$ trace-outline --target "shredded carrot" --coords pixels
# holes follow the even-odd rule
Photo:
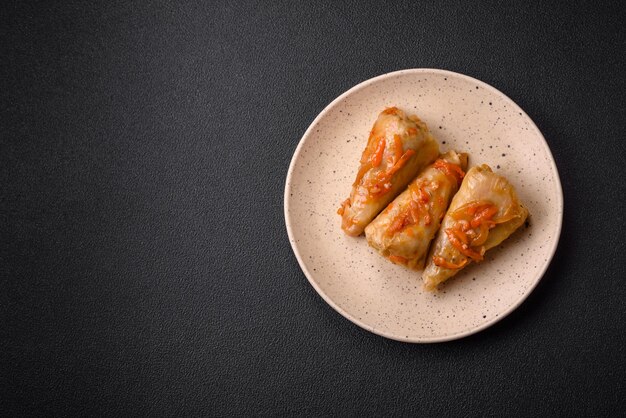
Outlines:
[[[407,264],[408,260],[407,258],[400,256],[395,255],[391,255],[387,258],[391,261],[398,264]]]
[[[469,220],[477,213],[481,211],[486,208],[496,206],[492,203],[487,201],[473,201],[458,208],[449,214],[456,220],[463,219]]]
[[[350,206],[350,200],[349,198],[342,202],[340,207],[337,211],[337,214],[342,215],[344,214],[346,207],[346,206]]]
[[[481,253],[485,251],[481,248],[481,252],[477,252],[473,249],[467,244],[462,242],[455,234],[455,229],[449,228],[444,230],[451,244],[462,254],[473,259],[475,261],[481,261],[483,258]]]
[[[465,259],[458,264],[455,264],[446,260],[443,257],[433,256],[433,261],[435,265],[441,267],[449,269],[459,269],[463,267],[468,263],[468,259]]]
[[[394,150],[395,154],[394,159],[394,164],[398,162],[402,156],[403,150],[403,146],[402,141],[400,135],[396,134],[394,136]]]
[[[374,196],[388,192],[391,188],[391,179],[395,173],[401,169],[406,163],[416,152],[410,148],[409,150],[405,151],[401,158],[389,169],[385,172],[380,172],[377,176],[377,182],[369,187],[370,196]]]
[[[412,218],[413,223],[417,223],[419,220],[419,209],[420,209],[418,204],[416,201],[412,200],[410,203],[409,208],[409,212]]]
[[[489,230],[495,226],[496,222],[492,219],[499,210],[493,203],[486,201],[475,201],[462,206],[454,211],[450,212],[450,216],[456,221],[453,227],[445,229],[445,231],[451,244],[462,254],[477,262],[482,260],[486,249],[483,245],[487,239],[489,234]]]
[[[489,203],[481,202],[472,202],[465,207],[465,211],[470,215],[475,215],[478,211],[483,209],[488,206],[492,204]]]
[[[448,229],[445,231],[449,231],[458,239],[464,244],[468,244],[470,242],[469,241],[466,234],[462,231],[457,229],[454,229],[450,228],[452,229]]]
[[[407,161],[416,153],[413,149],[408,149],[408,150],[404,152],[397,162],[396,162],[392,168],[387,171],[386,176],[386,177],[390,178],[391,177],[404,166]]]
[[[411,191],[411,199],[407,204],[391,223],[386,233],[390,235],[401,230],[408,226],[416,224],[422,221],[426,227],[432,223],[432,218],[429,212],[429,208],[424,201],[425,200],[421,193],[426,193],[423,187],[413,183],[408,187]]]
[[[494,205],[490,205],[483,208],[476,212],[471,222],[471,227],[475,228],[479,227],[482,224],[491,221],[494,215],[498,212],[498,208]]]
[[[470,229],[470,225],[469,221],[465,220],[460,220],[455,224],[455,228],[459,229],[464,232],[468,232]]]
[[[411,136],[416,135],[418,132],[419,131],[415,128],[411,127],[407,129],[407,134]]]
[[[420,194],[420,201],[423,203],[428,203],[429,199],[430,201],[430,196],[428,192],[426,190],[424,185],[422,185],[419,190]]]
[[[464,177],[465,173],[459,165],[451,163],[447,161],[442,159],[437,159],[433,165],[433,166],[441,171],[448,176],[455,178],[458,185]]]
[[[384,137],[379,140],[379,141],[376,149],[374,153],[371,155],[370,160],[372,166],[374,167],[378,167],[381,163],[386,144],[386,141]]]
[[[413,211],[411,212],[414,219],[414,223],[418,222],[420,218],[420,211],[422,214],[421,219],[425,220],[424,221],[424,225],[426,226],[430,225],[432,221],[427,204],[430,200],[430,196],[426,190],[424,184],[419,185],[419,188],[414,188],[413,199],[411,203]]]
[[[447,235],[450,242],[455,248],[461,252],[467,249],[469,245],[463,243],[455,234],[453,229],[452,228],[449,228],[445,229],[446,236]]]
[[[384,114],[393,114],[393,115],[397,114],[397,113],[399,109],[395,107],[389,107],[391,108],[387,108],[381,113]]]
[[[398,215],[390,225],[386,232],[387,235],[392,235],[396,232],[400,231],[401,230],[406,226],[407,222],[407,215],[406,213]]]
[[[483,260],[484,247],[483,249],[481,246],[481,252],[477,252],[470,247],[468,247],[468,248],[461,251],[460,252],[464,255],[471,258],[475,261],[478,262]]]

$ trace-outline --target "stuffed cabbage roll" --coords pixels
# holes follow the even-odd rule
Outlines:
[[[349,235],[358,236],[382,209],[401,192],[420,170],[435,160],[439,153],[437,142],[434,140],[427,127],[417,116],[408,116],[396,107],[392,107],[385,110],[380,114],[371,131],[367,144],[360,161],[360,167],[349,198],[343,202],[338,212],[342,217],[342,229]]]
[[[498,245],[507,238],[524,223],[528,215],[527,209],[521,204],[513,187],[505,178],[492,172],[488,165],[483,165],[472,168],[468,171],[458,192],[453,199],[432,247],[427,265],[422,275],[426,289],[433,290],[439,284],[453,276],[470,263],[482,261],[486,251]]]
[[[425,258],[431,241],[435,235],[451,199],[458,190],[465,173],[467,162],[467,155],[450,151],[443,155],[423,171],[409,184],[408,188],[389,204],[385,210],[380,214],[366,227],[365,232],[369,244],[380,253],[395,263],[403,265],[409,268],[418,270],[423,268]]]

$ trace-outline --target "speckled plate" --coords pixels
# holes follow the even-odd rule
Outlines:
[[[413,69],[390,73],[365,81],[338,97],[321,112],[304,134],[292,158],[286,181],[284,206],[286,226],[293,250],[306,277],[325,301],[346,318],[367,330],[386,337],[407,342],[436,342],[457,339],[485,329],[510,313],[529,295],[545,272],[556,249],[562,224],[563,196],[556,166],[546,141],[534,123],[513,101],[491,86],[467,76],[447,71],[430,69]],[[343,235],[336,209],[349,194],[369,132],[380,111],[389,106],[396,106],[419,117],[426,122],[444,151],[450,149],[470,153],[470,166],[485,163],[510,180],[530,212],[529,222],[500,246],[487,253],[485,262],[467,267],[433,294],[423,290],[420,274],[391,263],[374,252],[363,237],[354,238]]]

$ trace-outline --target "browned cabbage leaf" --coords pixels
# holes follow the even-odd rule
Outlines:
[[[426,290],[433,290],[439,284],[453,276],[470,263],[480,261],[485,252],[501,243],[525,222],[529,211],[521,204],[513,187],[504,177],[494,173],[488,165],[483,165],[472,168],[468,171],[458,192],[453,198],[430,252],[426,267],[422,275]],[[486,216],[490,216],[489,220],[481,223],[480,227],[471,225],[481,211]],[[476,210],[476,214],[470,215],[472,210]],[[463,229],[467,229],[463,234],[459,234]],[[465,245],[462,238],[468,241]],[[456,241],[456,247],[452,241]]]
[[[430,165],[409,184],[408,188],[389,204],[385,210],[381,213],[366,227],[365,232],[369,244],[382,255],[388,258],[393,262],[417,270],[421,270],[431,241],[434,237],[452,197],[458,191],[467,163],[467,155],[449,151],[438,159],[435,164]]]
[[[393,107],[385,110],[380,114],[371,131],[367,145],[362,154],[360,165],[349,199],[343,202],[338,212],[342,217],[342,229],[349,235],[358,236],[379,212],[404,189],[420,170],[435,160],[439,153],[438,145],[430,133],[425,123],[415,116],[408,116],[399,109]]]

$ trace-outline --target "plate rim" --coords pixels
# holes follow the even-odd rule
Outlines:
[[[362,81],[344,92],[328,104],[316,117],[310,124],[300,139],[290,161],[285,182],[283,204],[285,223],[291,248],[305,277],[323,300],[342,316],[361,328],[380,336],[401,342],[412,343],[433,343],[450,341],[463,338],[480,332],[492,326],[506,317],[518,308],[528,297],[532,293],[544,276],[554,257],[561,238],[564,207],[564,200],[562,187],[556,162],[547,141],[533,120],[518,104],[505,94],[496,88],[476,78],[449,70],[432,68],[411,68],[390,72]],[[530,121],[532,129],[538,134],[549,157],[551,166],[555,174],[558,209],[558,223],[554,241],[549,250],[549,254],[536,279],[517,300],[505,310],[479,326],[466,330],[443,336],[415,338],[404,338],[369,325],[355,317],[335,303],[318,285],[307,268],[296,245],[289,216],[289,209],[291,197],[289,191],[292,176],[295,166],[306,140],[310,136],[313,129],[324,116],[338,103],[351,94],[381,80],[405,74],[422,74],[425,73],[435,73],[468,80],[502,97],[512,105]]]

